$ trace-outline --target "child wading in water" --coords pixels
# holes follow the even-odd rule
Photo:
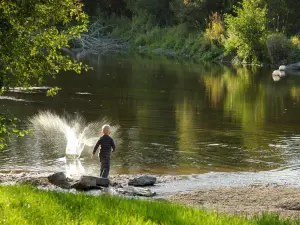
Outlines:
[[[101,166],[100,173],[100,177],[107,178],[109,174],[110,166],[110,154],[115,151],[115,147],[114,140],[108,135],[112,132],[109,131],[111,130],[109,125],[103,125],[102,128],[102,132],[103,136],[98,140],[95,146],[92,154],[91,157],[93,159],[96,152],[99,146],[100,146],[99,159],[100,157]]]

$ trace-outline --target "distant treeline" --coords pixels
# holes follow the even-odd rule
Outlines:
[[[171,0],[83,0],[86,11],[92,19],[101,19],[103,25],[113,26],[109,31],[112,36],[127,39],[131,42],[133,47],[144,47],[148,49],[161,48],[172,50],[177,54],[198,57],[205,60],[225,58],[230,55],[236,62],[265,63],[282,63],[297,60],[298,56],[299,41],[298,36],[300,29],[300,1],[288,0]]]

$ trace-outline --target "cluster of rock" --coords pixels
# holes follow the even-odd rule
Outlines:
[[[123,184],[115,182],[111,184],[110,179],[91,176],[81,176],[79,180],[75,181],[66,177],[65,173],[59,172],[48,176],[48,181],[52,184],[61,188],[66,189],[70,189],[74,188],[78,191],[101,190],[106,191],[105,189],[109,187],[113,188],[115,192],[122,195],[133,196],[139,196],[152,197],[157,194],[149,189],[141,188],[139,187],[153,186],[156,182],[156,178],[151,176],[146,175],[134,178],[129,180],[126,186]]]
[[[278,81],[286,76],[287,74],[292,75],[300,75],[300,62],[298,62],[298,63],[286,65],[286,66],[284,65],[280,66],[278,70],[273,71],[272,76],[274,81]]]

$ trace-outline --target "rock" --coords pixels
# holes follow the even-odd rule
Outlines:
[[[300,211],[300,202],[298,201],[296,202],[288,202],[280,204],[279,207],[287,210],[291,210]]]
[[[115,188],[122,188],[123,187],[122,184],[121,184],[117,182],[110,182],[110,186],[111,186]]]
[[[74,188],[78,191],[82,191],[97,190],[102,190],[102,187],[98,186],[94,185],[96,186],[89,186],[85,183],[77,182],[70,187],[73,188]]]
[[[152,197],[156,195],[156,192],[153,192],[149,189],[139,188],[135,188],[135,192],[137,196]]]
[[[285,77],[286,75],[287,74],[283,71],[279,70],[275,70],[274,72],[273,70],[272,76],[274,76]]]
[[[285,71],[286,70],[286,66],[285,65],[281,65],[279,68],[279,71]]]
[[[275,70],[274,72],[273,70],[272,77],[274,81],[278,81],[285,77],[286,75],[285,71]]]
[[[107,178],[97,178],[96,176],[96,184],[97,186],[108,187],[110,183],[109,179]]]
[[[148,197],[152,197],[156,195],[156,193],[151,191],[150,189],[139,188],[131,187],[126,187],[122,188],[118,188],[116,191],[121,194],[129,196],[139,196]]]
[[[49,176],[48,175],[48,180],[50,183],[55,185],[61,188],[65,189],[69,189],[71,188],[71,184],[70,184],[68,179],[65,174],[66,173],[60,172],[58,173],[53,174]]]
[[[53,184],[58,186],[63,184],[67,183],[67,178],[65,174],[66,173],[60,172],[56,173],[55,173],[49,176],[48,177],[48,181]]]
[[[294,75],[299,76],[300,74],[300,62],[298,62],[298,63],[286,65],[285,68],[284,72],[285,71],[288,75]]]
[[[105,178],[101,178],[90,176],[81,176],[80,180],[74,184],[72,185],[72,189],[73,188],[77,189],[75,190],[86,191],[94,189],[102,189],[101,186],[104,187],[108,187],[109,185],[109,179]]]
[[[129,180],[128,185],[133,186],[152,186],[154,185],[156,181],[156,177],[153,177],[145,175],[145,176],[138,177],[131,180]]]

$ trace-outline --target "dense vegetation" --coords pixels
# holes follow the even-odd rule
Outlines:
[[[87,31],[87,25],[88,19],[87,15],[83,10],[83,4],[78,0],[72,0],[62,1],[58,0],[50,1],[41,1],[35,0],[19,1],[5,0],[0,2],[0,95],[6,89],[18,86],[25,88],[35,85],[41,85],[49,77],[54,77],[61,71],[65,71],[72,70],[80,73],[82,69],[88,69],[80,62],[76,62],[61,52],[60,48],[69,46],[71,40],[79,36],[82,32]],[[8,113],[0,114],[0,149],[4,148],[12,135],[24,136],[27,132],[18,130],[16,125],[18,120],[12,116],[8,116]],[[54,95],[58,88],[53,88],[48,91],[47,95]],[[0,113],[4,113],[2,108]]]
[[[102,26],[106,27],[109,35],[127,40],[131,43],[132,47],[141,51],[147,51],[175,55],[181,55],[206,60],[232,60],[236,63],[269,64],[282,64],[296,61],[300,59],[300,42],[298,37],[300,29],[300,14],[296,12],[300,6],[300,1],[282,0],[219,0],[215,1],[205,0],[105,0],[95,1],[85,0],[86,10],[93,20],[99,20]]]
[[[101,34],[123,39],[129,42],[134,50],[159,54],[177,55],[209,61],[231,61],[235,63],[270,64],[283,64],[298,61],[300,57],[300,42],[299,38],[300,15],[297,11],[300,5],[300,1],[284,0],[153,0],[104,0],[94,1],[90,0],[46,1],[35,0],[21,1],[3,0],[0,4],[0,95],[4,85],[6,88],[18,86],[25,87],[42,83],[49,77],[55,77],[61,70],[72,70],[79,72],[85,67],[80,63],[72,60],[58,50],[70,46],[70,41],[87,31],[87,12],[93,22],[93,28],[97,25]],[[25,134],[14,128],[16,120],[12,117],[0,116],[0,149],[4,147],[12,134],[21,135]],[[53,89],[48,92],[49,96],[55,94],[58,89]]]
[[[293,224],[292,222],[279,220],[277,216],[266,216],[250,220],[238,217],[219,215],[215,213],[211,213],[168,203],[161,202],[141,201],[105,196],[95,197],[82,194],[71,194],[52,192],[44,192],[31,187],[25,186],[16,187],[8,186],[0,186],[0,224],[10,224],[14,225],[21,224],[23,225],[28,224],[150,224],[200,224],[221,225],[225,224],[229,225],[272,224],[276,225],[284,224],[286,225]]]

